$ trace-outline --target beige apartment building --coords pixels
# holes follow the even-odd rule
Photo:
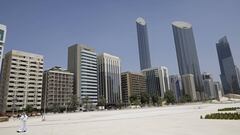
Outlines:
[[[146,92],[146,82],[143,74],[139,73],[138,73],[125,72],[121,74],[121,80],[122,94],[122,98],[124,103],[130,103],[130,98],[131,96],[135,96],[136,95],[139,99],[141,95],[141,92]]]
[[[43,72],[43,56],[41,55],[25,52],[21,51],[13,50],[6,54],[4,59],[1,79],[0,102],[0,112],[24,110],[23,109],[28,105],[32,106],[32,107],[37,109],[41,109],[42,86]]]
[[[71,101],[71,99],[73,95],[73,80],[74,74],[57,66],[45,71],[44,70],[43,85],[43,89],[42,104],[42,108],[43,108],[45,104],[46,108],[50,108],[58,106],[61,107],[65,107],[69,105]]]

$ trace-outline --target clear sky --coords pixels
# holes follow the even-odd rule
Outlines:
[[[140,70],[138,54],[137,37],[135,19],[140,16],[144,17],[147,22],[152,66],[168,66],[170,75],[178,73],[177,61],[171,23],[177,20],[186,21],[192,24],[200,63],[201,72],[209,72],[213,74],[215,79],[219,79],[220,72],[215,44],[222,36],[227,35],[236,65],[240,65],[240,0],[0,0],[0,23],[7,25],[8,29],[7,35],[5,52],[15,49],[41,54],[45,56],[45,70],[56,65],[67,68],[67,47],[78,42],[84,44],[96,49],[97,53],[106,52],[120,57],[122,62],[122,71],[132,71],[136,72]]]

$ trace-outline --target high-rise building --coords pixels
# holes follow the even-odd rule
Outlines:
[[[203,84],[205,93],[205,97],[209,99],[213,99],[217,97],[217,94],[214,88],[214,84],[213,79],[210,73],[204,72],[202,75],[203,80]]]
[[[162,66],[158,68],[151,68],[142,70],[142,72],[144,75],[146,79],[147,91],[150,96],[161,96],[162,98],[164,97],[164,93],[168,90],[170,90],[169,78],[168,73],[168,69],[166,67]]]
[[[151,63],[149,47],[148,34],[147,29],[147,25],[145,21],[142,17],[138,17],[140,18],[137,18],[136,23],[137,30],[138,44],[139,56],[140,62],[140,66],[141,70],[149,68],[151,68]]]
[[[98,56],[98,68],[99,92],[99,97],[101,97],[105,98],[107,104],[117,104],[122,103],[122,98],[121,81],[120,62],[120,58],[106,53],[104,53],[99,55]]]
[[[185,95],[189,95],[193,101],[196,101],[197,99],[196,90],[194,80],[194,76],[191,74],[184,74],[186,75],[182,75],[182,82]]]
[[[221,82],[214,82],[214,88],[216,93],[216,97],[218,100],[222,100],[221,99],[223,95],[223,92],[222,87],[220,83]]]
[[[43,56],[41,55],[26,52],[14,50],[12,50],[6,54],[4,59],[2,72],[1,83],[1,89],[0,93],[2,98],[3,98],[1,103],[2,107],[0,107],[2,112],[9,111],[22,110],[27,107],[27,105],[31,106],[36,109],[41,109],[42,88],[43,70]]]
[[[177,56],[178,64],[180,75],[188,74],[192,74],[194,76],[194,80],[197,92],[199,96],[198,97],[202,99],[204,98],[202,80],[199,63],[196,46],[195,43],[192,27],[192,25],[186,22],[178,21],[176,21],[172,23],[173,33],[174,36],[175,46]]]
[[[85,102],[84,101],[88,102],[89,104],[96,105],[98,100],[98,88],[97,69],[97,56],[94,49],[91,48],[83,45],[77,44],[73,45],[68,48],[68,70],[73,73],[74,73],[74,88],[73,92],[77,97],[80,104],[84,104]]]
[[[1,73],[2,63],[3,55],[4,47],[6,36],[7,29],[5,25],[0,24],[0,75]]]
[[[42,107],[43,109],[45,105],[46,108],[53,108],[57,106],[62,107],[66,107],[70,105],[71,100],[73,96],[73,73],[69,72],[70,71],[65,70],[60,67],[55,66],[55,67],[52,68],[48,70],[44,71],[43,78],[43,82],[42,101]]]
[[[221,74],[220,75],[221,81],[223,86],[224,94],[232,93],[239,94],[240,94],[240,87],[238,81],[236,69],[233,58],[228,41],[226,36],[225,36],[221,38],[216,45],[219,62]]]
[[[146,82],[144,77],[143,74],[139,73],[137,73],[125,72],[121,74],[121,79],[122,95],[122,99],[124,103],[130,103],[130,97],[133,96],[137,96],[140,100],[141,94],[141,93],[146,92]]]
[[[240,70],[238,66],[234,66],[236,67],[237,76],[238,80],[238,84],[240,85]]]
[[[182,84],[181,80],[181,76],[179,75],[170,75],[169,77],[170,85],[170,89],[174,94],[176,101],[179,102],[181,98],[181,97],[183,94]]]

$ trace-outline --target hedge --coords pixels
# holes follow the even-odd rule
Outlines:
[[[238,113],[213,113],[211,114],[207,114],[205,117],[205,119],[221,119],[236,120],[240,120],[240,114]]]

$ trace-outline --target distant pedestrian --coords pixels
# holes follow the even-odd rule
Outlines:
[[[16,132],[26,132],[27,130],[26,124],[28,117],[25,112],[23,112],[20,118],[21,122],[21,124],[19,130]]]

